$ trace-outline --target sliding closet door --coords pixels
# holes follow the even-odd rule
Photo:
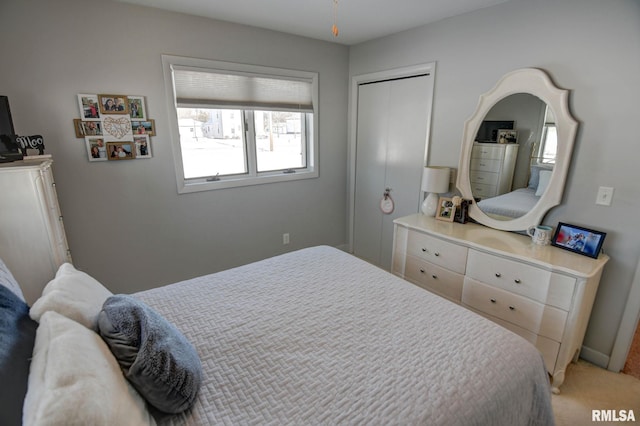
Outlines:
[[[425,161],[425,150],[427,138],[427,125],[432,99],[432,75],[419,76],[359,85],[358,91],[358,109],[357,120],[353,250],[355,255],[389,270],[391,266],[391,259],[393,235],[393,220],[398,217],[418,212],[421,197],[420,186],[422,171]],[[395,204],[394,213],[384,214],[380,209],[380,202],[387,187]]]

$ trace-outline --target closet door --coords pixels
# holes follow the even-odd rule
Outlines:
[[[424,75],[413,77],[359,85],[358,90],[358,111],[357,120],[353,250],[355,255],[390,271],[393,236],[393,219],[417,212],[421,198],[420,183],[425,160],[425,150],[427,138],[427,125],[432,99],[432,75]],[[380,209],[380,202],[387,187],[395,204],[395,210],[390,214],[384,214]]]

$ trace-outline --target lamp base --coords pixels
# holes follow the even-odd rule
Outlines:
[[[439,197],[438,193],[429,193],[423,202],[421,206],[421,210],[424,215],[427,216],[435,217],[437,209]]]

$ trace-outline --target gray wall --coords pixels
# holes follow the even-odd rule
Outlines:
[[[571,89],[570,103],[573,113],[580,124],[563,204],[550,212],[544,222],[555,226],[559,220],[579,224],[608,232],[604,248],[612,259],[605,269],[584,343],[591,352],[591,358],[605,365],[612,348],[640,252],[640,229],[636,218],[640,205],[640,170],[638,163],[640,148],[633,126],[638,122],[640,59],[640,2],[633,0],[535,0],[515,0],[504,4],[445,20],[409,31],[352,47],[350,54],[350,74],[355,75],[430,61],[437,62],[429,164],[457,167],[464,121],[472,115],[480,94],[490,90],[502,75],[517,68],[534,67],[545,69],[561,88]],[[615,187],[613,205],[608,207],[594,205],[599,185]]]
[[[114,292],[132,292],[224,269],[305,246],[324,244],[336,246],[345,244],[348,48],[341,45],[110,1],[90,0],[1,0],[0,5],[0,94],[9,96],[16,130],[21,135],[44,134],[47,151],[55,157],[54,172],[74,264],[99,279]],[[168,116],[160,54],[170,54],[319,72],[319,173],[318,179],[178,195],[167,121]],[[83,141],[74,137],[72,118],[79,118],[77,99],[78,92],[146,95],[148,116],[156,120],[157,136],[152,138],[153,159],[140,161],[89,163]],[[290,233],[291,245],[282,246],[282,233]]]

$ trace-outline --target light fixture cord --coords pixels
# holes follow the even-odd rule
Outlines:
[[[338,37],[339,31],[337,25],[337,18],[338,0],[333,0],[333,18],[332,33],[334,37]]]

